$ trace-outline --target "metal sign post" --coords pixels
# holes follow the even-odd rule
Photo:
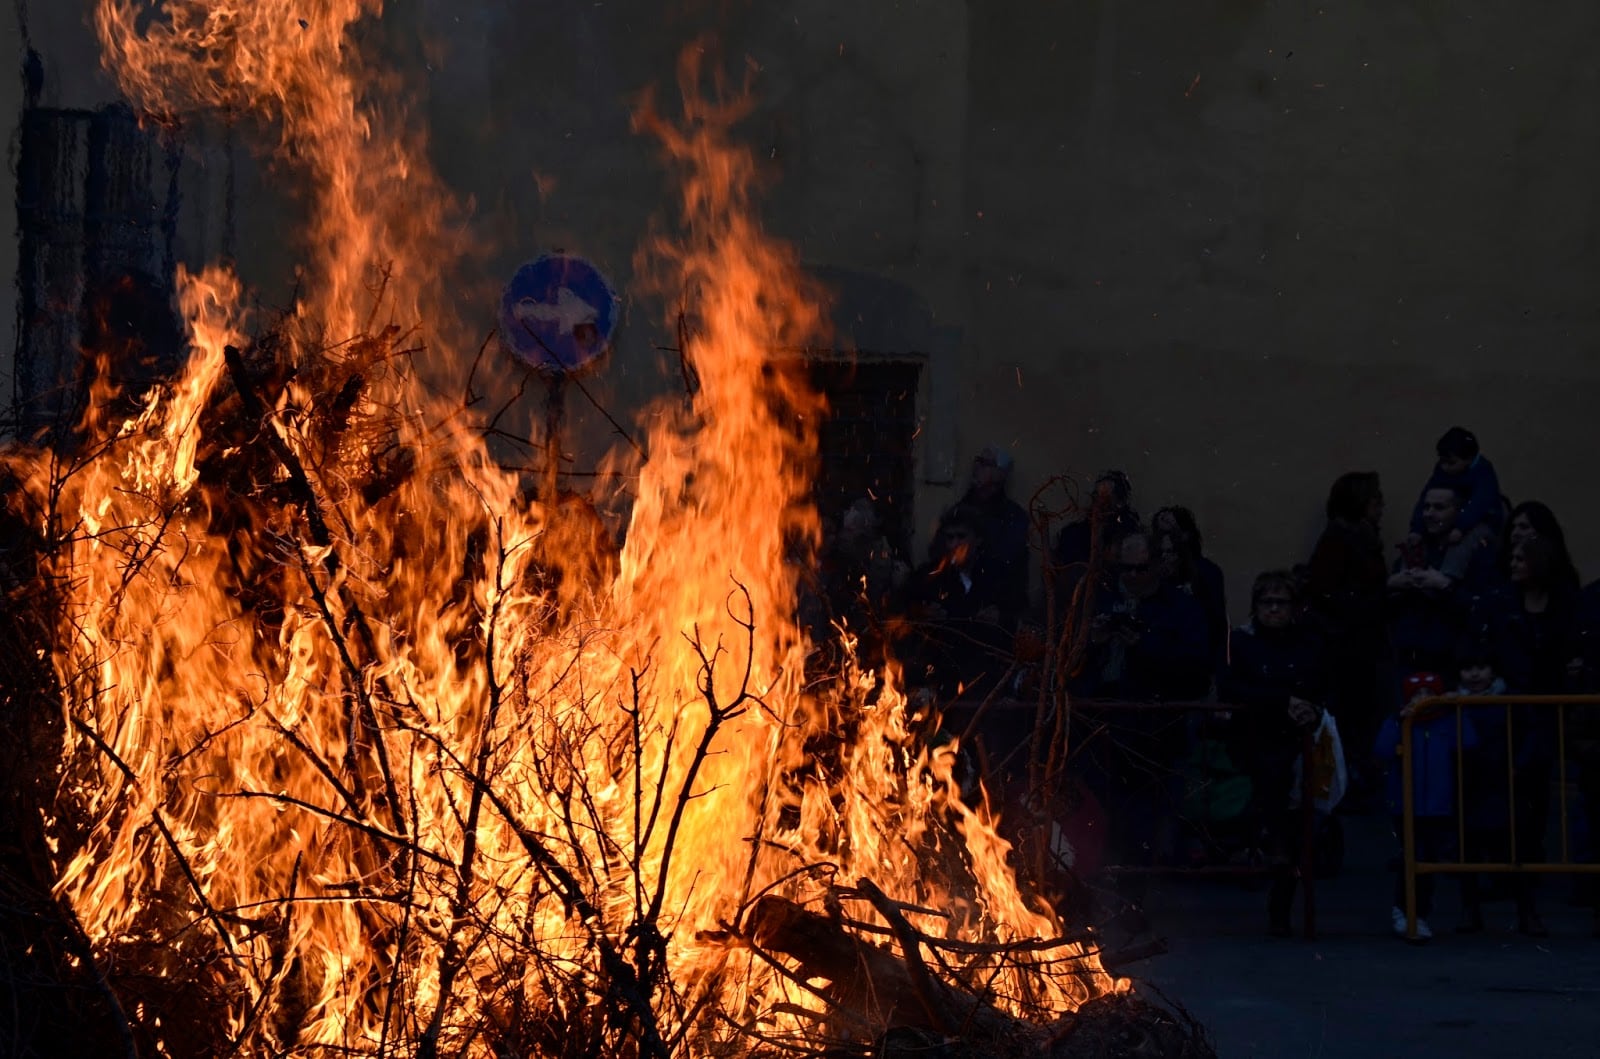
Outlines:
[[[620,300],[613,287],[597,269],[583,258],[559,253],[543,256],[520,267],[504,290],[500,310],[500,333],[507,350],[543,377],[546,388],[544,454],[540,490],[545,501],[554,505],[559,495],[560,441],[564,427],[567,377],[595,363],[607,353],[620,315]]]

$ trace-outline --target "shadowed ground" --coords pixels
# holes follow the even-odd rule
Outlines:
[[[1395,850],[1386,819],[1345,818],[1348,853],[1344,874],[1318,883],[1319,937],[1314,941],[1273,939],[1266,935],[1265,894],[1233,883],[1194,879],[1157,880],[1147,903],[1156,932],[1170,939],[1172,952],[1128,969],[1186,1006],[1211,1031],[1222,1059],[1250,1057],[1352,1057],[1537,1055],[1555,1057],[1600,1055],[1600,940],[1590,936],[1591,911],[1575,904],[1572,880],[1554,876],[1542,882],[1539,906],[1552,936],[1535,940],[1516,933],[1510,901],[1486,903],[1487,931],[1468,937],[1453,933],[1459,907],[1455,882],[1441,879],[1433,924],[1437,937],[1426,946],[1410,946],[1389,933],[1392,877],[1386,864]]]

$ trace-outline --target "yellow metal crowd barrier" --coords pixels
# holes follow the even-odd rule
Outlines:
[[[1316,760],[1312,733],[1302,735],[1300,754],[1301,770],[1296,863],[1285,865],[1264,861],[1255,865],[1202,867],[1104,864],[1102,871],[1109,875],[1169,875],[1268,876],[1286,872],[1297,872],[1301,884],[1303,934],[1308,939],[1316,936]],[[982,740],[981,721],[999,721],[1011,729],[1014,737],[1006,741],[1010,746],[986,764],[985,771],[1001,772],[1032,747],[1036,702],[994,697],[985,701],[965,700],[947,706],[946,719],[965,741],[977,734]],[[1073,698],[1070,709],[1078,713],[1104,716],[1151,714],[1218,716],[1248,709],[1234,704],[1206,701],[1138,701]],[[1094,739],[1114,739],[1116,734],[1102,730],[1074,738],[1075,749]],[[1115,813],[1114,805],[1104,805],[1109,820]]]
[[[1600,862],[1578,863],[1571,860],[1568,798],[1567,707],[1600,707],[1600,695],[1525,695],[1444,696],[1420,700],[1404,710],[1401,718],[1402,818],[1407,938],[1417,939],[1417,906],[1416,881],[1419,874],[1507,874],[1600,873]],[[1524,862],[1518,857],[1515,753],[1516,709],[1506,709],[1506,789],[1509,836],[1507,861],[1467,861],[1463,729],[1463,710],[1497,706],[1525,708],[1555,713],[1557,784],[1561,858],[1555,861]],[[1416,851],[1413,727],[1417,721],[1453,709],[1456,724],[1455,761],[1457,844],[1456,861],[1418,861]]]
[[[1305,732],[1301,741],[1301,785],[1298,814],[1300,832],[1297,838],[1298,864],[1278,865],[1267,862],[1252,866],[1221,866],[1213,868],[1193,868],[1173,866],[1135,866],[1108,864],[1102,869],[1110,875],[1199,875],[1270,876],[1289,871],[1298,873],[1302,898],[1302,930],[1306,940],[1316,937],[1316,900],[1315,835],[1316,831],[1315,748],[1311,732]],[[1249,708],[1224,702],[1204,701],[1135,701],[1100,699],[1074,699],[1073,709],[1106,714],[1164,713],[1221,716],[1245,711]]]

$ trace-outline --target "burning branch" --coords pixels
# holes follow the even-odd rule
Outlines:
[[[625,544],[615,546],[589,503],[550,487],[535,497],[488,453],[472,380],[458,406],[411,373],[416,320],[434,321],[428,343],[449,352],[454,314],[434,265],[454,258],[452,211],[411,134],[365,104],[394,85],[347,40],[365,0],[333,0],[303,9],[171,0],[150,20],[137,0],[100,0],[95,21],[118,81],[145,109],[170,116],[196,105],[267,119],[305,185],[312,259],[303,298],[276,330],[247,342],[239,282],[220,268],[178,278],[191,355],[179,376],[136,400],[90,402],[74,453],[22,453],[11,463],[40,505],[40,561],[28,584],[41,605],[30,708],[55,750],[36,766],[46,792],[28,822],[44,888],[82,930],[82,963],[104,984],[111,1046],[130,1054],[677,1056],[865,1050],[904,1026],[1038,1048],[1056,1016],[1123,989],[1100,969],[1094,949],[1020,888],[991,811],[962,802],[952,748],[935,746],[890,677],[846,666],[835,681],[806,687],[792,556],[819,533],[806,479],[822,404],[795,372],[772,371],[773,351],[812,347],[824,319],[791,251],[765,237],[748,197],[755,166],[731,136],[749,101],[686,102],[682,125],[640,115],[684,174],[683,231],[643,254],[671,304],[695,304],[677,323],[686,399],[664,402],[642,442]],[[843,902],[862,898],[876,911],[847,918]],[[834,877],[862,879],[849,894],[827,886]]]

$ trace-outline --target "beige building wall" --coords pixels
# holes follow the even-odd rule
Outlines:
[[[520,262],[557,248],[591,258],[626,294],[626,316],[610,366],[585,385],[615,413],[677,387],[675,362],[654,348],[675,342],[663,307],[648,298],[636,253],[654,227],[673,222],[677,193],[654,142],[631,130],[631,115],[648,89],[668,117],[679,112],[678,63],[686,46],[703,41],[707,71],[697,90],[718,91],[710,71],[722,71],[729,94],[748,76],[757,102],[739,129],[761,163],[763,186],[755,190],[772,232],[794,243],[803,261],[891,281],[930,308],[922,327],[888,334],[872,320],[842,319],[838,345],[876,353],[929,356],[919,460],[924,476],[948,481],[956,471],[955,389],[967,292],[961,214],[965,176],[966,6],[957,0],[861,5],[818,0],[781,5],[662,4],[551,5],[531,14],[526,5],[490,0],[468,5],[434,0],[396,14],[417,21],[413,38],[426,41],[421,89],[436,163],[452,188],[474,203],[480,255],[464,284],[492,320],[493,299]],[[580,466],[616,440],[606,420],[578,397],[568,402]]]
[[[641,295],[634,253],[673,195],[653,144],[629,131],[630,111],[647,86],[671,105],[680,50],[715,25],[719,68],[751,79],[759,104],[740,129],[772,174],[761,192],[771,230],[793,240],[806,261],[897,283],[928,315],[905,329],[845,318],[840,345],[927,357],[916,520],[922,537],[961,487],[969,454],[991,439],[1013,446],[1020,500],[1054,474],[1126,468],[1144,512],[1174,501],[1194,507],[1229,581],[1237,619],[1253,572],[1306,557],[1329,482],[1345,469],[1378,469],[1390,493],[1393,537],[1431,464],[1433,438],[1454,422],[1476,429],[1512,497],[1546,499],[1566,522],[1579,560],[1600,575],[1600,507],[1578,462],[1594,445],[1591,409],[1600,379],[1600,247],[1594,187],[1600,186],[1600,7],[1560,4],[1536,17],[1488,0],[1307,5],[1281,0],[1041,4],[908,0],[893,2],[520,4],[505,0],[391,2],[381,37],[416,92],[441,174],[474,210],[477,253],[455,279],[467,317],[491,326],[497,289],[520,262],[556,248],[590,256],[629,296],[616,354],[589,387],[619,417],[673,385],[662,309]],[[239,162],[233,206],[240,269],[271,301],[287,296],[295,252],[282,238],[286,206],[262,168]],[[88,3],[35,3],[25,4],[57,97],[87,106],[110,98],[83,21]],[[601,415],[572,399],[574,466],[592,469],[615,438]],[[539,408],[527,401],[520,427],[531,432]]]
[[[982,356],[964,361],[962,438],[976,439],[1006,424],[1017,447],[1021,492],[1050,471],[1125,467],[1145,513],[1171,501],[1192,505],[1230,579],[1231,609],[1242,619],[1250,576],[1308,555],[1329,483],[1346,469],[1381,471],[1390,501],[1389,536],[1400,535],[1443,429],[1456,422],[1476,430],[1513,499],[1545,499],[1561,517],[1589,576],[1600,575],[1600,503],[1585,465],[1596,439],[1594,408],[1600,376],[1600,65],[1600,7],[1560,3],[1535,16],[1489,2],[1310,5],[1282,2],[1128,5],[1107,1],[1056,5],[971,4],[972,94],[968,152],[972,329],[986,338]]]

